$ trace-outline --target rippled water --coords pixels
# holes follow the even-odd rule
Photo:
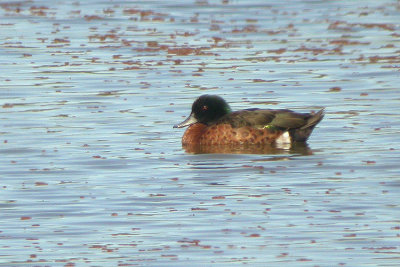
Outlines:
[[[289,1],[209,1],[0,1],[0,51],[1,55],[0,112],[0,197],[0,265],[5,266],[184,266],[198,266],[244,264],[252,266],[274,266],[280,264],[295,266],[398,266],[400,259],[400,180],[399,176],[400,85],[400,6],[398,1]],[[314,131],[305,154],[298,149],[260,154],[187,154],[180,145],[183,130],[171,128],[189,114],[193,99],[204,93],[220,94],[236,109],[251,107],[270,108],[288,108],[298,111],[309,111],[325,107],[327,115]]]

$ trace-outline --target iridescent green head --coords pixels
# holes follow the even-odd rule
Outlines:
[[[193,103],[192,107],[192,111],[188,118],[181,123],[173,126],[175,128],[181,128],[198,122],[207,125],[209,125],[216,121],[227,114],[231,113],[231,108],[224,99],[216,95],[202,95]]]

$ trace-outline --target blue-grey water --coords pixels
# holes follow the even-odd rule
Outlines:
[[[398,266],[400,261],[400,166],[400,1],[263,1],[259,0],[135,1],[9,1],[0,1],[0,266],[236,266]],[[250,107],[269,108],[288,108],[302,112],[326,108],[326,116],[311,135],[307,154],[289,150],[278,153],[254,154],[194,154],[185,152],[181,146],[182,129],[171,128],[189,114],[194,98],[206,93],[222,95],[235,110]]]

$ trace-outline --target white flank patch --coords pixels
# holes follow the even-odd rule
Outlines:
[[[291,142],[291,138],[288,131],[285,131],[283,134],[276,139],[276,146],[279,148],[285,149],[290,148]]]

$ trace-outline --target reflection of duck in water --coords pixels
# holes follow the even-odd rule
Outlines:
[[[189,127],[185,132],[182,138],[182,145],[187,146],[246,145],[269,145],[292,144],[299,142],[306,142],[315,127],[322,119],[324,115],[323,109],[315,113],[298,113],[285,109],[260,109],[254,108],[241,110],[233,112],[223,98],[215,95],[202,95],[192,104],[192,111],[188,118],[181,123],[173,126],[176,128]]]

